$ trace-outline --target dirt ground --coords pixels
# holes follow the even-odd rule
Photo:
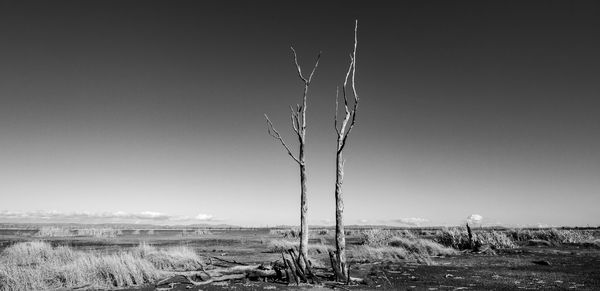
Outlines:
[[[343,286],[339,287],[327,286],[290,285],[248,281],[224,282],[208,286],[196,287],[184,284],[176,286],[173,290],[304,290],[308,289],[319,290],[323,289],[356,290],[517,290],[521,289],[526,290],[600,290],[600,250],[593,248],[584,248],[573,246],[561,247],[526,247],[498,252],[496,256],[472,254],[463,254],[451,257],[435,258],[433,265],[425,265],[402,263],[373,262],[353,265],[351,269],[351,276],[365,278],[367,285]],[[549,263],[549,265],[534,264],[541,261]],[[149,286],[143,290],[154,290],[154,287]]]
[[[288,285],[280,283],[248,281],[221,282],[203,286],[192,286],[188,284],[176,284],[172,290],[320,290],[324,289],[355,290],[543,290],[554,289],[600,290],[600,249],[592,246],[561,245],[563,246],[523,246],[515,249],[498,250],[496,255],[465,253],[453,256],[434,258],[432,265],[427,265],[403,262],[377,262],[355,263],[351,264],[351,276],[365,279],[367,285],[335,286]],[[280,254],[268,251],[268,242],[273,239],[281,239],[278,235],[269,234],[268,230],[239,230],[237,231],[215,231],[211,234],[197,237],[183,237],[167,233],[156,232],[152,235],[125,235],[121,237],[108,239],[74,238],[51,238],[45,239],[57,245],[66,244],[78,249],[106,252],[124,250],[143,242],[159,246],[186,245],[194,248],[199,255],[209,258],[215,257],[247,263],[269,263],[280,259]],[[0,233],[0,248],[16,241],[32,240],[26,237],[9,235]],[[157,290],[154,285],[135,289],[136,290]],[[327,238],[314,238],[311,243],[323,242]],[[349,244],[358,243],[350,237]],[[326,265],[325,260],[321,264]]]

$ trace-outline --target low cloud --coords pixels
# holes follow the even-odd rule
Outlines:
[[[173,222],[184,223],[193,223],[213,221],[214,217],[209,214],[199,214],[194,217],[171,215],[163,213],[151,211],[145,211],[137,213],[130,213],[121,211],[111,212],[70,212],[48,211],[32,211],[26,212],[4,211],[0,211],[0,221],[21,222],[64,222],[77,223],[156,223],[165,224]]]
[[[428,219],[415,217],[411,217],[407,218],[402,218],[391,220],[392,223],[399,224],[406,226],[421,226],[429,221]]]
[[[212,220],[213,218],[213,216],[209,214],[198,214],[195,218],[196,220],[207,221]]]
[[[469,223],[480,223],[483,219],[483,217],[481,215],[477,214],[473,214],[466,218]]]

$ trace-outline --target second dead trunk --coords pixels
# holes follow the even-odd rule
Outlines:
[[[335,235],[336,241],[336,265],[338,274],[336,274],[339,280],[345,281],[348,273],[346,259],[346,252],[345,234],[343,218],[344,205],[342,187],[344,173],[343,168],[344,164],[342,152],[338,151],[336,158],[336,183],[335,192],[336,214],[336,231]]]

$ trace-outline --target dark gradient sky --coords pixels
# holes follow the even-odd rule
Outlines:
[[[298,168],[266,131],[263,113],[268,113],[288,142],[295,145],[289,122],[289,105],[300,102],[302,86],[294,70],[288,45],[293,44],[306,71],[319,51],[324,52],[310,92],[308,114],[308,179],[310,222],[317,224],[333,221],[335,131],[332,122],[336,86],[341,83],[351,49],[354,18],[360,20],[356,85],[362,101],[357,123],[346,150],[346,215],[348,223],[384,223],[424,217],[432,225],[461,223],[469,214],[481,214],[485,222],[518,225],[598,225],[600,221],[600,74],[600,3],[595,1],[246,1],[0,1],[0,211],[24,213],[39,211],[95,213],[160,213],[184,218],[208,213],[217,221],[241,225],[294,224],[298,219]]]

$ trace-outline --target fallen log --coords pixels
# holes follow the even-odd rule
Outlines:
[[[273,281],[284,280],[282,271],[284,271],[288,284],[292,283],[292,280],[298,284],[302,281],[299,275],[301,271],[296,268],[297,262],[293,262],[282,253],[283,264],[271,266],[257,265],[241,265],[224,268],[220,268],[190,271],[176,271],[170,272],[169,278],[161,280],[154,285],[157,287],[168,284],[191,284],[197,286],[204,285],[217,282],[242,279],[259,280],[261,279],[265,281],[270,278]],[[312,278],[313,283],[322,284],[330,284],[333,282],[322,282],[317,278],[320,276],[325,279],[328,275],[314,273],[311,269],[310,264],[306,258],[297,258],[304,260],[307,267],[305,276]],[[362,279],[350,277],[348,276],[350,281],[338,284],[359,283],[365,283]],[[308,280],[304,276],[303,280],[309,284]]]
[[[238,262],[235,260],[230,261],[228,260],[223,259],[218,257],[213,256],[210,258],[213,258],[217,260],[232,264],[241,265],[245,265],[243,266],[249,265],[244,263]]]
[[[299,257],[297,258],[293,249],[291,249],[287,251],[290,255],[291,259],[295,266],[296,272],[299,277],[302,281],[303,282],[308,282],[307,278],[301,265],[299,262]]]
[[[292,278],[291,271],[288,269],[291,269],[288,264],[285,257],[284,253],[282,251],[282,258],[284,266],[284,267],[286,274],[287,283],[290,284],[291,284],[291,276]],[[298,284],[297,280],[297,276],[296,278],[294,273],[294,278]]]

